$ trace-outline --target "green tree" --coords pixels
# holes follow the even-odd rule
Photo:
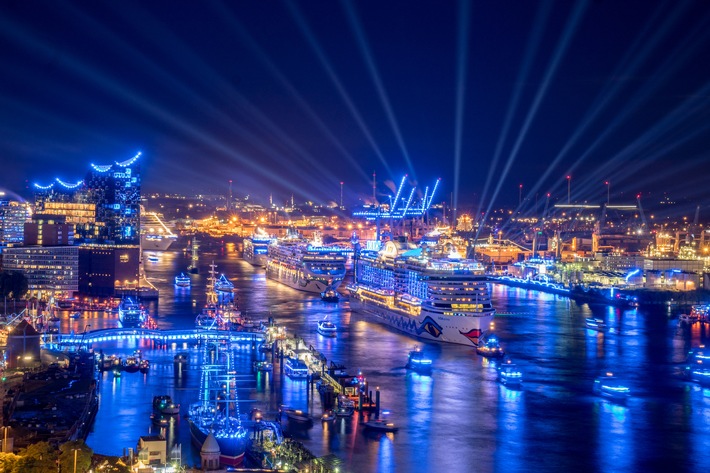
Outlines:
[[[20,457],[12,453],[4,453],[0,452],[0,472],[12,472],[16,464]]]
[[[12,473],[46,473],[56,470],[56,465],[57,451],[47,442],[39,442],[20,450],[18,459],[15,463],[13,468]]]
[[[76,451],[76,472],[86,472],[91,467],[93,450],[86,445],[83,441],[71,441],[63,444],[59,447],[60,453],[61,451],[59,458],[62,472],[74,472],[75,449]]]

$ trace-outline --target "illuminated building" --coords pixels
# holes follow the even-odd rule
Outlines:
[[[0,201],[0,247],[22,244],[24,236],[24,225],[30,214],[28,206],[26,204],[14,201]]]
[[[34,215],[31,222],[24,222],[24,246],[57,246],[72,245],[74,238],[74,226],[66,222],[66,218],[62,216],[42,215]]]
[[[27,277],[30,296],[35,296],[41,299],[45,296],[50,295],[57,297],[71,297],[78,289],[78,247],[65,245],[67,246],[31,246],[7,248],[3,251],[3,269],[9,271],[19,271]]]
[[[83,245],[79,247],[78,258],[78,265],[79,269],[78,288],[81,295],[96,297],[110,297],[114,295],[116,287],[137,287],[139,279],[139,261],[140,251],[138,246],[119,245]]]

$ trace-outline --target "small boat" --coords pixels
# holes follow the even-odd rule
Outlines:
[[[77,311],[69,315],[69,318],[74,319],[79,319],[81,317],[81,313]]]
[[[140,371],[140,362],[138,357],[134,356],[128,356],[123,363],[123,370],[130,373],[134,373]]]
[[[161,395],[159,396],[154,396],[153,401],[153,408],[154,414],[161,416],[164,415],[175,415],[179,414],[180,410],[180,404],[175,404],[172,400],[171,396],[167,395]]]
[[[163,427],[168,425],[169,423],[169,418],[165,416],[161,415],[151,414],[151,419],[153,423],[154,424]]]
[[[339,302],[340,298],[340,297],[339,293],[330,286],[329,286],[322,292],[321,293],[321,299],[325,302],[331,302],[335,303]]]
[[[409,352],[408,359],[407,368],[419,372],[430,372],[432,368],[432,362],[431,358],[427,357],[418,345],[415,349]]]
[[[182,288],[189,288],[191,285],[191,281],[189,276],[184,274],[185,273],[181,273],[181,274],[175,277],[175,286]]]
[[[122,375],[122,370],[121,366],[117,366],[113,368],[112,372],[114,377],[121,377]]]
[[[489,358],[499,358],[504,357],[505,353],[499,343],[498,337],[492,334],[486,337],[476,348],[476,352],[480,355]]]
[[[354,412],[354,407],[350,406],[344,406],[342,405],[335,408],[334,412],[337,417],[349,417],[353,416]]]
[[[313,420],[309,417],[307,413],[306,413],[301,410],[289,408],[282,408],[281,410],[282,414],[285,414],[288,420],[291,421],[303,424],[312,424]]]
[[[587,329],[599,331],[605,331],[607,327],[605,321],[599,318],[589,317],[585,319],[585,324]]]
[[[337,419],[335,414],[332,410],[328,410],[323,413],[321,417],[321,421],[325,422]]]
[[[139,363],[139,369],[141,373],[145,374],[149,372],[150,366],[150,362],[147,360],[141,360]]]
[[[604,376],[601,376],[595,379],[593,388],[596,393],[614,400],[623,401],[627,399],[630,395],[630,389],[621,383],[619,381],[611,372],[607,372]]]
[[[523,380],[523,375],[521,370],[513,363],[508,359],[507,362],[502,364],[498,368],[498,381],[502,384],[508,386],[520,386]]]
[[[381,419],[373,419],[363,423],[365,428],[373,431],[386,432],[397,432],[399,427],[396,427],[394,423]]]
[[[317,332],[324,336],[331,337],[335,337],[337,334],[337,326],[333,323],[327,320],[328,319],[323,319],[317,323]]]
[[[253,364],[254,371],[261,372],[269,372],[273,371],[273,364],[267,361],[255,361]]]

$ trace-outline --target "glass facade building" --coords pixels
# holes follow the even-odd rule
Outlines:
[[[59,298],[73,296],[78,290],[78,247],[70,246],[50,246],[44,247],[35,246],[31,247],[16,247],[3,249],[3,270],[21,272],[27,278],[30,297],[35,296],[39,298],[52,295]]]
[[[24,234],[24,225],[30,216],[30,211],[27,204],[15,201],[0,201],[0,247],[19,245],[23,244]]]

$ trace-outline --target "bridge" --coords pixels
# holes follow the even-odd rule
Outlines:
[[[167,330],[136,328],[108,328],[77,333],[43,334],[42,340],[45,347],[75,345],[81,345],[102,342],[124,340],[152,340],[163,344],[192,341],[228,341],[232,343],[243,344],[259,343],[264,341],[265,336],[263,332],[194,329]]]

